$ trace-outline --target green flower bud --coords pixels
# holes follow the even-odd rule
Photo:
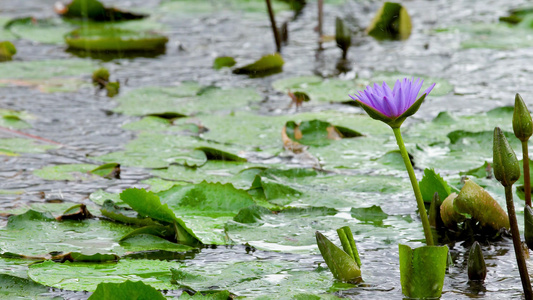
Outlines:
[[[526,141],[530,138],[533,133],[533,121],[529,111],[526,106],[521,96],[517,93],[515,97],[515,103],[513,117],[513,130],[516,137],[522,141]]]
[[[476,281],[483,281],[485,278],[487,273],[487,269],[480,244],[476,241],[472,246],[469,252],[468,261],[467,263],[468,267],[468,274],[469,280]]]
[[[504,186],[510,186],[519,179],[520,175],[520,168],[519,163],[514,152],[500,128],[496,127],[494,130],[493,145],[493,167],[495,178]]]

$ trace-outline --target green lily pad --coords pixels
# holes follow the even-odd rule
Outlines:
[[[15,153],[41,153],[45,152],[50,149],[58,148],[58,146],[49,144],[40,143],[33,140],[28,139],[16,138],[2,138],[0,141],[0,155],[9,155],[9,153],[17,154]]]
[[[101,165],[89,171],[89,173],[100,176],[106,178],[118,178],[120,174],[120,164],[116,163],[106,163],[108,164]]]
[[[44,255],[52,251],[71,252],[79,252],[88,255],[97,253],[106,254],[122,254],[127,251],[116,243],[120,237],[130,231],[131,227],[102,220],[89,219],[81,221],[57,221],[48,214],[44,214],[36,212],[30,210],[24,214],[11,217],[10,218],[6,227],[0,229],[1,234],[0,241],[0,248],[4,251],[32,256],[39,255]]]
[[[474,24],[467,27],[462,27],[456,28],[461,32],[465,33],[467,36],[461,43],[461,48],[479,48],[502,49],[502,50],[509,49],[513,49],[530,47],[529,39],[533,37],[533,32],[530,28],[514,27],[507,24],[498,23],[496,24]]]
[[[252,77],[257,77],[266,76],[277,73],[281,72],[284,61],[279,53],[275,53],[273,54],[265,55],[258,60],[251,64],[246,65],[235,69],[233,71],[234,74],[246,74]]]
[[[221,11],[240,11],[253,14],[255,16],[260,13],[262,16],[266,16],[267,10],[265,3],[255,0],[250,1],[246,0],[226,0],[222,2],[211,3],[203,1],[187,0],[174,0],[163,2],[159,8],[160,11],[172,16],[177,15],[184,17],[188,17],[207,14],[218,13]],[[291,10],[291,5],[285,1],[281,0],[272,1],[273,10],[276,12]]]
[[[96,165],[88,164],[66,164],[64,165],[57,165],[44,167],[40,169],[34,170],[33,174],[41,178],[48,180],[66,180],[70,181],[79,180],[88,180],[95,177],[88,173],[96,167]]]
[[[99,0],[73,0],[72,2],[65,6],[63,11],[59,12],[62,17],[69,18],[77,18],[87,20],[87,19],[95,21],[110,21],[114,22],[130,20],[141,19],[147,16],[138,14],[119,10],[115,8],[111,8],[105,7]]]
[[[388,218],[388,214],[384,213],[381,207],[374,205],[370,207],[360,208],[352,208],[350,212],[351,212],[352,216],[361,221],[364,222],[381,224],[383,220],[387,219]]]
[[[12,129],[24,129],[33,127],[28,123],[28,120],[35,118],[35,117],[28,113],[23,111],[18,111],[6,109],[0,109],[0,126],[5,127]]]
[[[49,288],[45,286],[28,279],[18,277],[5,274],[0,274],[0,299],[20,299],[24,298],[39,299],[50,299],[50,296],[43,295],[49,292]]]
[[[152,32],[140,32],[108,26],[93,26],[77,29],[65,35],[65,42],[71,49],[91,51],[118,51],[122,52],[133,51],[164,51],[168,38],[165,36]]]
[[[273,260],[262,260],[215,263],[207,263],[201,266],[190,261],[171,268],[173,278],[179,286],[189,287],[196,290],[205,290],[215,285],[220,289],[226,289],[232,291],[243,297],[266,297],[270,299],[293,299],[292,296],[303,292],[313,293],[320,293],[326,290],[331,286],[333,279],[330,273],[324,270],[301,270],[297,262]],[[295,290],[295,286],[300,287]]]
[[[286,92],[289,90],[292,92],[304,92],[310,96],[311,103],[318,102],[352,102],[353,100],[349,96],[363,90],[369,85],[376,83],[386,82],[392,88],[397,80],[404,78],[419,77],[424,80],[424,84],[421,89],[423,91],[433,83],[437,83],[429,96],[433,97],[443,96],[453,91],[453,86],[448,81],[443,79],[424,76],[420,74],[408,74],[392,72],[376,72],[371,78],[367,79],[362,78],[353,80],[329,79],[324,79],[314,76],[303,76],[280,79],[272,83],[273,88],[281,92]]]
[[[128,280],[141,281],[157,289],[172,289],[176,287],[170,283],[171,275],[170,268],[176,264],[175,262],[170,262],[154,260],[127,260],[125,259],[115,263],[93,263],[73,262],[57,263],[49,261],[32,265],[28,273],[31,279],[38,283],[57,288],[78,291],[95,291],[98,285],[103,282],[112,283],[121,283]]]
[[[41,43],[52,44],[64,44],[64,35],[76,28],[75,24],[65,22],[59,18],[38,19],[31,17],[24,17],[11,20],[4,27],[11,32],[16,37]]]
[[[340,130],[330,123],[319,120],[311,120],[309,121],[304,121],[298,124],[292,121],[287,122],[285,125],[285,131],[288,137],[292,140],[305,145],[318,146],[328,145],[331,140],[337,140],[344,137]],[[343,128],[343,131],[351,135],[348,137],[358,137],[363,135],[356,131],[347,128]]]
[[[221,69],[225,67],[231,67],[235,65],[236,63],[235,59],[232,57],[226,56],[222,56],[224,57],[218,57],[214,60],[213,67],[213,68],[217,70]]]
[[[103,282],[98,285],[95,291],[89,298],[91,300],[119,299],[147,299],[162,300],[166,299],[161,293],[154,288],[150,286],[145,284],[141,281],[136,281],[136,282],[127,280],[127,281],[120,283],[113,283]]]
[[[117,98],[119,105],[114,111],[136,116],[174,112],[179,113],[183,115],[187,115],[200,112],[206,113],[224,110],[241,109],[245,107],[249,104],[261,100],[260,96],[255,90],[247,88],[225,89],[211,89],[200,95],[195,94],[201,89],[196,83],[188,82],[176,87],[151,87],[141,88]]]
[[[78,90],[82,86],[87,83],[79,78],[88,73],[92,72],[94,66],[92,62],[84,60],[70,59],[66,60],[23,61],[11,61],[0,64],[0,87],[8,85],[25,86],[36,88],[43,92],[69,92]]]

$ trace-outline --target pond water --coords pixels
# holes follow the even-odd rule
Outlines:
[[[36,203],[64,202],[85,203],[94,207],[88,195],[99,190],[115,194],[132,187],[156,189],[151,177],[197,183],[203,179],[233,183],[242,189],[246,185],[219,175],[235,175],[238,170],[227,166],[215,167],[199,175],[177,175],[170,165],[147,168],[144,164],[122,163],[120,179],[85,178],[82,172],[67,180],[49,180],[36,175],[35,171],[49,166],[69,164],[98,164],[126,154],[109,155],[123,150],[142,135],[141,130],[126,129],[145,113],[121,114],[116,108],[133,109],[126,101],[142,87],[171,87],[192,81],[201,86],[225,89],[249,88],[252,92],[241,106],[210,110],[209,106],[196,105],[190,119],[209,128],[201,138],[215,141],[225,149],[248,159],[249,166],[270,166],[278,168],[324,168],[326,175],[311,179],[293,178],[284,183],[311,196],[306,200],[285,203],[295,206],[326,206],[337,210],[333,215],[316,215],[316,224],[299,215],[294,220],[272,220],[270,225],[282,230],[286,225],[290,233],[283,239],[307,235],[312,242],[317,229],[336,242],[335,230],[344,225],[351,225],[362,258],[364,283],[352,288],[335,292],[336,296],[357,299],[397,299],[402,297],[399,273],[398,242],[421,246],[422,232],[406,173],[394,160],[387,163],[379,159],[395,148],[392,132],[371,122],[358,107],[337,102],[311,100],[298,109],[288,108],[290,101],[283,86],[284,80],[300,76],[315,76],[320,79],[364,82],[392,74],[420,75],[450,86],[449,90],[428,98],[417,114],[404,124],[405,139],[417,165],[417,178],[422,179],[424,167],[432,167],[450,182],[459,183],[460,173],[491,160],[491,150],[465,139],[459,150],[449,143],[446,135],[453,130],[488,131],[496,125],[510,131],[509,114],[495,116],[487,112],[499,107],[513,105],[515,93],[519,92],[529,107],[533,107],[532,65],[533,53],[533,35],[510,34],[490,27],[474,30],[480,24],[494,24],[511,8],[528,3],[524,1],[408,1],[404,4],[412,19],[413,31],[408,40],[379,42],[364,34],[364,29],[381,5],[380,1],[325,1],[324,32],[329,35],[334,33],[335,16],[343,18],[354,33],[348,56],[350,70],[341,74],[336,67],[341,54],[334,42],[325,42],[319,52],[316,31],[316,1],[310,1],[296,17],[291,10],[279,10],[276,16],[278,23],[288,21],[289,41],[281,53],[285,62],[283,72],[262,78],[231,74],[230,69],[214,70],[211,65],[217,56],[234,56],[239,67],[275,50],[266,11],[252,12],[240,9],[238,1],[229,1],[227,8],[216,1],[163,1],[117,0],[103,2],[127,10],[135,10],[150,14],[150,25],[169,37],[165,53],[153,56],[127,57],[81,58],[65,50],[65,43],[40,41],[39,33],[20,31],[21,38],[0,35],[0,39],[11,39],[19,51],[12,62],[0,63],[0,108],[26,112],[28,127],[0,131],[1,139],[24,138],[36,143],[7,149],[21,155],[3,157],[0,172],[0,211],[13,212]],[[229,231],[236,245],[208,247],[187,258],[174,260],[187,266],[212,265],[215,274],[227,262],[280,262],[287,266],[262,277],[274,286],[298,270],[303,278],[320,272],[321,283],[313,286],[306,281],[292,283],[279,291],[290,293],[332,293],[334,281],[327,271],[317,272],[325,265],[313,243],[270,242],[249,234]],[[458,242],[450,246],[454,265],[447,272],[441,299],[515,299],[521,297],[521,286],[511,240],[503,239],[482,244],[489,273],[484,284],[470,284],[466,272],[466,258],[470,243]],[[350,141],[309,149],[310,157],[283,152],[280,132],[286,121],[323,118],[334,124],[351,127],[367,135],[368,144],[358,145]],[[66,92],[46,91],[50,84],[42,82],[19,78],[20,67],[9,69],[4,64],[52,60],[51,67],[28,64],[26,68],[36,68],[35,73],[50,72],[55,68],[80,68],[69,75],[58,75],[65,80],[77,80],[74,88]],[[57,18],[53,8],[55,0],[1,0],[0,23],[18,17]],[[108,68],[113,79],[122,82],[119,96],[110,99],[90,85],[91,72],[101,66]],[[355,220],[349,209],[379,205],[388,217],[378,223]],[[225,288],[236,294],[253,297],[276,292],[267,288],[242,285],[240,290],[233,290],[231,285]],[[90,294],[56,286],[46,295],[85,300]],[[430,133],[437,126],[431,122],[442,111],[459,120]],[[500,204],[504,205],[503,189],[493,182],[481,180]],[[182,131],[167,129],[146,134],[189,137]],[[523,201],[516,199],[519,222],[523,228]],[[53,150],[27,151],[36,145],[53,145]],[[148,148],[149,138],[142,147],[164,151],[157,147],[158,138]],[[260,119],[279,120],[272,129],[267,121],[256,123]],[[50,140],[63,146],[32,138],[20,132]],[[324,88],[315,94],[326,95],[331,92]],[[72,67],[67,62],[79,63],[86,66]],[[253,127],[269,127],[263,132]]]

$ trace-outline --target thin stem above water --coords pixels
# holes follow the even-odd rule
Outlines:
[[[429,221],[422,197],[416,176],[403,141],[400,129],[399,127],[395,128],[392,128],[395,135],[400,152],[409,175],[410,180],[412,185],[416,200],[419,212],[421,218],[427,245],[430,246],[434,245],[433,239],[430,226]]]
[[[524,179],[524,185],[525,201],[526,205],[530,206],[531,208],[531,192],[530,171],[529,164],[528,145],[528,141],[526,140],[527,141],[522,141],[523,163]]]
[[[533,292],[530,281],[526,264],[524,257],[516,216],[513,200],[512,185],[508,185],[510,186],[505,186],[505,191],[506,201],[508,212],[513,242],[515,253],[520,275],[524,291],[524,295],[526,300],[533,300]]]

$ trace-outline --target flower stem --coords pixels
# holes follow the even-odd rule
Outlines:
[[[526,140],[527,141],[522,141],[523,160],[524,182],[525,204],[531,207],[531,192],[530,171],[529,164],[528,145],[528,141]]]
[[[422,223],[427,246],[431,246],[434,245],[433,239],[430,226],[428,216],[424,204],[416,176],[403,141],[399,126],[395,128],[392,128],[396,138],[398,146],[410,179],[417,203],[418,208]]]
[[[281,52],[281,41],[276,24],[275,19],[274,13],[272,7],[271,2],[270,0],[266,0],[266,3],[269,16],[274,37],[275,40],[276,50],[278,53]]]
[[[526,265],[522,248],[518,226],[515,211],[513,200],[512,189],[512,185],[508,185],[510,186],[505,186],[505,191],[506,201],[510,223],[513,242],[515,253],[516,258],[522,283],[524,292],[525,299],[529,300],[533,299],[533,292],[528,274],[527,266]]]

